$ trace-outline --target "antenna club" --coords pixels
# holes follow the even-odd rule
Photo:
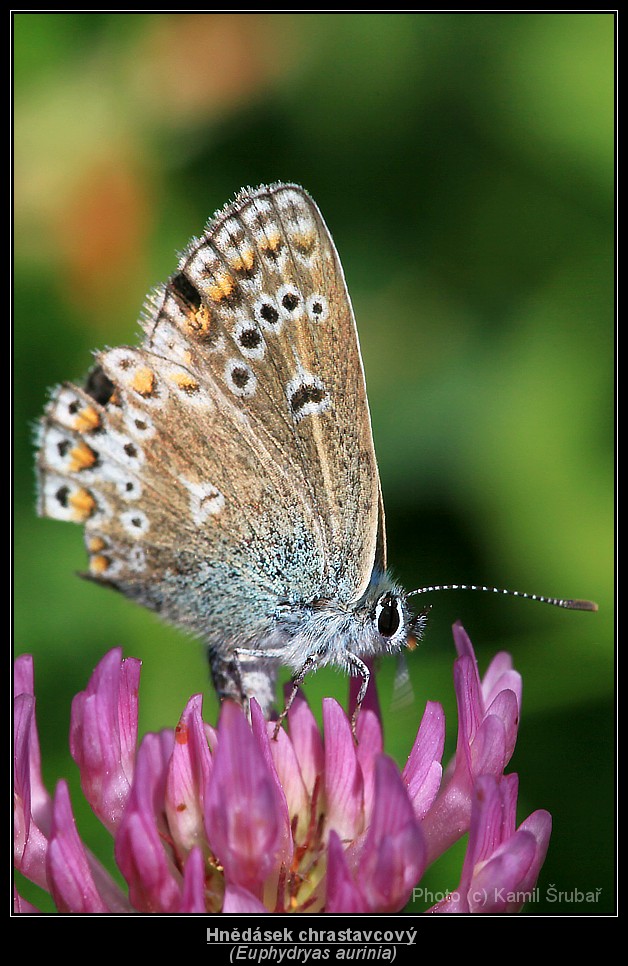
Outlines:
[[[597,603],[587,600],[575,599],[573,600],[565,601],[564,606],[569,609],[576,610],[581,610],[593,612],[597,612],[599,610]]]

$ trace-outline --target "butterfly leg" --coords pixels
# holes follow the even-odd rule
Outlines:
[[[316,668],[318,664],[318,656],[316,655],[308,658],[303,666],[292,679],[292,689],[283,709],[277,721],[273,735],[273,740],[277,740],[281,726],[286,717],[293,702],[300,686],[308,673]]]
[[[351,728],[354,739],[357,745],[356,726],[361,707],[367,692],[371,672],[367,665],[356,655],[350,652],[346,652],[346,656],[353,671],[363,679],[357,696],[354,710],[351,719]]]

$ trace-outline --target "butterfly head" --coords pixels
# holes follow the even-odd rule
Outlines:
[[[406,647],[411,651],[416,648],[423,635],[429,611],[429,606],[416,614],[409,609],[406,592],[398,585],[391,581],[387,574],[383,574],[371,582],[369,589],[357,607],[362,612],[370,645],[368,650],[372,653],[397,653]]]

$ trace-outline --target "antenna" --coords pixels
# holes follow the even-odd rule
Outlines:
[[[419,588],[409,592],[407,596],[411,596],[443,591],[472,591],[485,592],[523,598],[536,601],[571,610],[598,611],[598,606],[595,602],[579,599],[565,599],[527,593],[515,590],[503,589],[491,586],[468,584],[447,584],[445,585],[436,585]]]

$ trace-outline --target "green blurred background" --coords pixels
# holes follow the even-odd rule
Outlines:
[[[94,348],[134,341],[144,293],[175,270],[176,253],[241,186],[286,179],[304,184],[319,204],[341,253],[358,320],[386,506],[391,566],[407,587],[440,582],[483,582],[546,594],[594,598],[601,605],[598,615],[565,612],[523,601],[462,593],[435,595],[428,635],[409,661],[415,696],[413,711],[394,706],[394,661],[384,662],[379,680],[388,751],[403,764],[427,698],[445,704],[449,754],[455,743],[451,623],[461,618],[476,645],[481,671],[498,649],[508,649],[524,679],[524,705],[517,749],[510,768],[520,775],[519,822],[539,806],[552,812],[555,830],[540,881],[540,901],[527,905],[526,914],[599,915],[614,910],[615,805],[613,424],[614,408],[614,17],[610,14],[16,14],[15,18],[15,650],[34,654],[38,718],[47,787],[68,776],[81,832],[97,854],[111,856],[111,844],[81,803],[77,772],[66,747],[71,702],[99,658],[115,644],[142,660],[141,731],[174,726],[189,694],[204,689],[206,720],[217,717],[201,648],[136,606],[74,576],[86,564],[80,528],[35,517],[32,434],[52,384],[83,376]],[[457,888],[463,844],[429,871],[421,885],[433,891]],[[306,693],[317,715],[322,694],[346,695],[347,682],[330,670],[307,680]],[[36,888],[22,892],[42,909],[52,908]],[[419,913],[430,903],[417,900],[406,911]],[[549,885],[567,895],[552,902]],[[599,889],[597,902],[579,895]]]

